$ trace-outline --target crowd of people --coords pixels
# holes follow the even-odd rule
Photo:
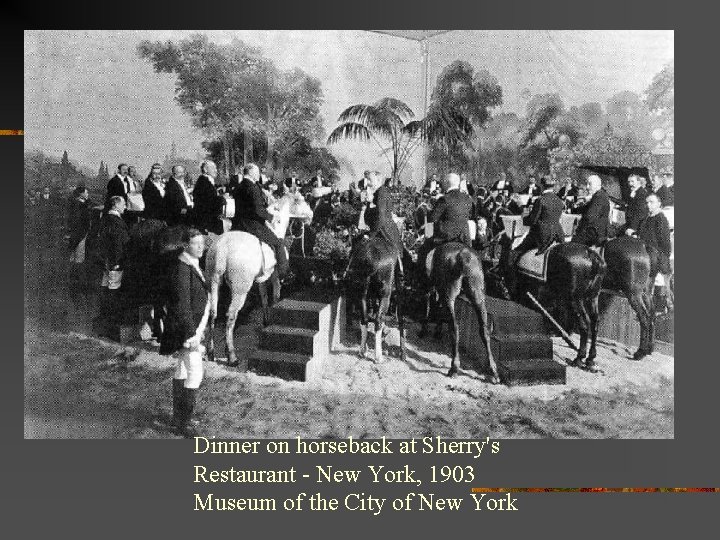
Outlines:
[[[530,230],[517,248],[511,251],[501,270],[510,279],[520,255],[534,248],[541,253],[554,243],[567,240],[559,221],[563,213],[581,214],[571,240],[590,246],[601,246],[611,233],[611,202],[599,176],[591,174],[581,186],[568,177],[559,188],[551,177],[529,176],[521,190],[503,173],[488,185],[477,185],[463,174],[449,173],[441,180],[434,173],[420,190],[401,186],[376,171],[365,171],[362,178],[341,191],[336,183],[328,180],[321,170],[305,181],[293,169],[284,180],[274,180],[264,167],[248,163],[226,186],[217,185],[217,166],[207,159],[200,164],[200,177],[189,183],[184,166],[174,166],[166,179],[162,166],[156,162],[143,182],[133,168],[121,163],[108,183],[97,238],[103,265],[100,320],[106,321],[102,334],[119,340],[119,297],[131,224],[141,219],[159,220],[169,225],[185,225],[184,248],[169,276],[166,328],[161,337],[161,353],[174,355],[178,362],[173,382],[173,426],[184,434],[192,431],[191,417],[195,395],[202,379],[202,335],[206,325],[209,306],[208,286],[198,263],[204,250],[204,236],[209,233],[220,234],[229,229],[248,232],[274,248],[280,277],[289,270],[285,244],[265,224],[274,219],[271,202],[289,193],[300,193],[314,209],[313,223],[320,228],[329,220],[335,208],[344,203],[359,209],[369,236],[382,236],[393,246],[401,262],[404,250],[403,235],[397,226],[392,194],[402,190],[411,197],[414,214],[411,224],[424,241],[417,252],[418,269],[431,249],[445,242],[456,241],[477,249],[483,246],[472,240],[468,223],[475,221],[487,240],[504,230],[503,215],[519,215]],[[661,209],[674,205],[673,176],[654,175],[650,183],[638,174],[628,178],[629,194],[624,204],[625,222],[619,233],[641,238],[658,256],[658,270],[670,283],[672,242],[669,223]],[[91,226],[91,204],[86,186],[76,186],[67,205],[66,239],[69,262],[79,270],[85,261],[86,243]],[[30,201],[33,206],[51,209],[48,187]],[[428,222],[434,225],[432,237],[423,238]],[[234,212],[227,212],[230,199],[234,204]]]

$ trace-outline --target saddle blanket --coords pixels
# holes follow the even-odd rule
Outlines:
[[[545,282],[547,281],[547,263],[550,252],[554,249],[555,245],[553,245],[538,256],[537,249],[533,249],[525,253],[518,261],[517,266],[518,272],[529,277]]]

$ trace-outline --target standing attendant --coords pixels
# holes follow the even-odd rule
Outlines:
[[[104,333],[107,337],[119,341],[119,327],[121,308],[120,288],[122,284],[123,270],[126,248],[130,238],[127,225],[122,216],[126,207],[125,199],[121,196],[112,196],[109,201],[109,209],[103,217],[101,224],[100,241],[104,262],[104,271],[101,285],[102,289],[101,298],[101,323],[104,327]]]
[[[625,210],[625,234],[630,235],[634,235],[640,224],[648,216],[648,208],[646,200],[648,193],[642,185],[641,178],[637,175],[629,175],[628,181],[630,190],[629,200]]]
[[[81,266],[85,259],[85,242],[90,226],[90,210],[88,204],[89,195],[87,188],[83,185],[79,185],[74,189],[72,198],[69,204],[68,213],[68,220],[67,224],[69,237],[68,248],[70,255],[70,262]]]
[[[117,173],[109,180],[107,185],[106,204],[106,209],[109,209],[109,202],[112,197],[117,196],[123,197],[127,203],[127,195],[131,190],[130,180],[128,178],[128,164],[122,163],[118,165]]]
[[[144,218],[165,221],[165,205],[164,201],[165,193],[165,186],[162,176],[162,167],[158,162],[152,165],[150,173],[144,183],[142,194],[144,205]]]
[[[540,186],[536,184],[536,179],[534,176],[530,176],[528,186],[521,191],[521,194],[525,194],[529,195],[528,206],[530,205],[532,199],[537,196],[541,195],[541,191]]]
[[[370,226],[370,238],[379,236],[385,239],[395,250],[398,260],[402,261],[403,249],[402,239],[399,230],[392,218],[392,203],[388,187],[384,185],[379,173],[374,171],[369,177],[374,189],[373,201],[376,208],[375,216],[368,225]]]
[[[203,379],[203,368],[202,357],[204,350],[202,342],[209,316],[210,307],[209,286],[200,270],[199,261],[204,252],[204,237],[200,231],[191,228],[184,232],[183,240],[185,247],[169,275],[168,315],[166,329],[162,336],[160,354],[175,356],[177,362],[172,384],[173,409],[172,418],[172,426],[187,439],[196,436],[196,423],[191,421],[197,398],[197,392]]]
[[[663,173],[663,184],[656,192],[660,200],[662,207],[673,206],[674,208],[674,176],[670,173]]]
[[[185,176],[185,167],[177,165],[172,167],[172,175],[166,183],[164,201],[166,221],[169,226],[173,226],[186,223],[188,219],[188,214],[192,208],[193,204],[184,182]]]
[[[666,299],[666,304],[669,310],[673,310],[674,299],[670,284],[672,269],[670,262],[670,257],[672,253],[672,244],[669,225],[667,218],[662,211],[661,202],[657,194],[649,194],[646,199],[648,210],[648,215],[641,223],[636,235],[645,243],[649,251],[654,250],[657,255],[657,271],[662,274],[665,283],[664,292]]]
[[[193,192],[193,202],[194,206],[193,219],[195,226],[202,231],[208,231],[217,234],[223,234],[223,224],[221,218],[224,203],[224,199],[216,193],[215,178],[217,174],[217,168],[214,162],[207,160],[201,163],[200,168],[202,174],[197,179]]]

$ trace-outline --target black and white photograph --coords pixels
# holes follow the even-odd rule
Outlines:
[[[408,438],[432,436],[454,439],[674,439],[674,32],[670,30],[24,30],[24,439],[269,439]]]

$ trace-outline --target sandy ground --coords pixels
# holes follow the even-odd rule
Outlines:
[[[198,413],[204,435],[231,438],[348,437],[418,437],[432,435],[460,438],[494,437],[499,438],[672,438],[674,434],[674,358],[657,353],[639,362],[629,359],[631,352],[621,345],[605,342],[599,347],[597,362],[603,373],[594,374],[568,367],[566,386],[509,387],[489,384],[474,371],[463,371],[454,380],[444,376],[449,366],[449,343],[417,338],[417,325],[411,325],[407,361],[397,359],[397,331],[389,335],[390,355],[382,365],[357,357],[356,346],[347,346],[324,360],[320,378],[306,383],[281,380],[206,362],[206,377],[199,396]],[[83,334],[45,330],[29,322],[26,328],[25,385],[25,437],[30,438],[162,438],[175,436],[161,427],[170,409],[170,382],[175,362],[147,345],[137,349],[132,361],[115,356],[121,347]],[[254,321],[235,330],[240,358],[245,358],[256,342],[259,325],[255,316]],[[574,355],[560,338],[554,340],[555,359],[561,363]]]

